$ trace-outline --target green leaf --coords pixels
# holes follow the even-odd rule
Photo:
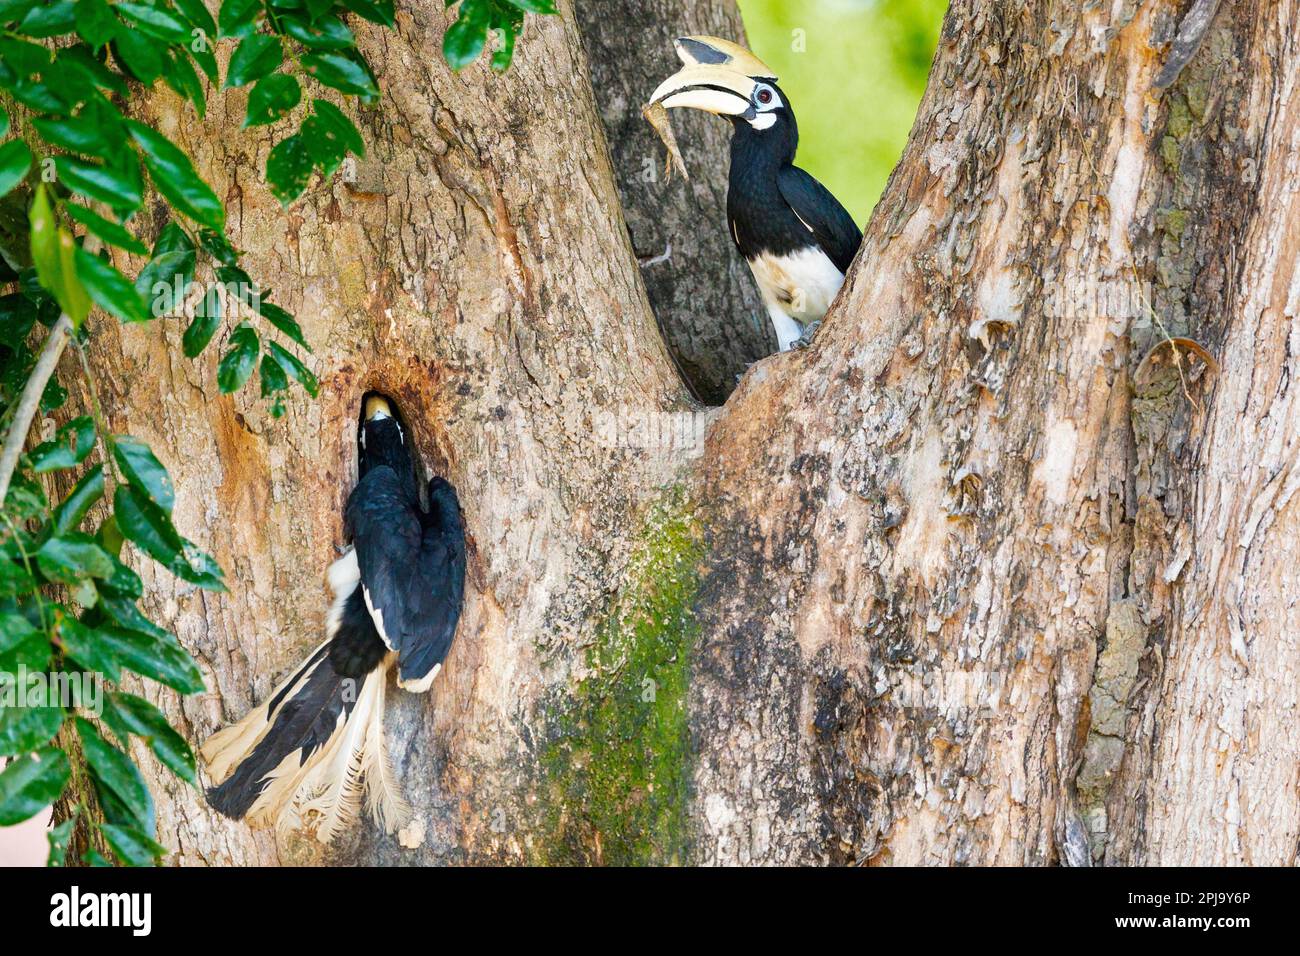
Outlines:
[[[36,750],[53,738],[61,727],[65,713],[60,706],[5,706],[0,703],[0,756],[12,756]],[[22,688],[16,688],[20,696]]]
[[[557,9],[553,0],[507,0],[505,1],[521,10],[530,13],[546,15],[552,15],[557,13]]]
[[[221,322],[222,308],[218,287],[210,287],[196,308],[194,317],[184,333],[182,341],[184,354],[189,358],[195,358],[204,351]]]
[[[243,39],[231,57],[224,86],[228,88],[242,86],[271,74],[279,67],[283,59],[283,50],[281,42],[277,37],[264,34],[251,34]]]
[[[277,342],[268,342],[268,355],[274,357],[288,375],[298,381],[312,397],[317,397],[319,390],[319,384],[316,377],[299,359],[283,348]]]
[[[196,783],[194,754],[181,735],[171,726],[163,713],[149,701],[134,695],[119,692],[109,694],[105,702],[107,712],[111,710],[120,725],[143,739],[162,763],[187,782]]]
[[[275,304],[262,300],[260,304],[260,314],[272,324],[278,330],[310,352],[311,350],[298,324],[292,314]]]
[[[29,214],[32,259],[42,286],[50,292],[73,323],[78,329],[90,310],[90,300],[76,275],[75,260],[76,245],[71,234],[58,225],[48,201],[44,184],[39,184]]]
[[[112,40],[117,28],[117,21],[105,0],[78,0],[76,14],[77,32],[87,43],[96,48],[100,47]]]
[[[120,0],[113,6],[116,11],[134,23],[143,32],[169,43],[180,44],[188,43],[190,36],[189,28],[183,20],[168,10],[161,7]]]
[[[266,398],[278,392],[283,391],[288,388],[288,379],[284,369],[269,352],[263,355],[259,372],[261,397]],[[273,412],[273,417],[279,417],[279,415]]]
[[[125,322],[144,322],[152,318],[148,305],[129,280],[107,261],[78,247],[75,256],[75,264],[77,277],[94,302],[106,311]]]
[[[263,8],[262,0],[223,0],[218,17],[219,33],[220,38],[233,37],[243,37],[252,33],[255,28],[257,19]]]
[[[369,21],[383,26],[392,27],[395,21],[394,12],[394,3],[390,0],[342,0],[343,6],[365,19]]]
[[[57,630],[60,642],[66,655],[87,671],[104,675],[104,679],[115,683],[120,681],[121,669],[112,644],[102,638],[102,633],[89,627],[73,617],[64,614],[59,621]]]
[[[317,115],[308,116],[302,126],[301,137],[314,164],[321,169],[322,174],[327,177],[333,174],[346,156],[347,148],[337,132]]]
[[[130,485],[119,485],[114,494],[114,515],[118,526],[125,538],[138,546],[143,552],[169,569],[182,560],[184,545],[183,540],[172,524],[169,515]]]
[[[114,458],[129,482],[154,503],[169,514],[174,506],[174,490],[172,481],[166,469],[156,457],[148,445],[132,437],[123,435],[115,438],[113,445]]]
[[[0,613],[0,672],[16,673],[21,666],[31,673],[44,669],[50,658],[51,650],[48,638],[44,631],[37,629],[22,614],[6,611]]]
[[[342,53],[334,52],[324,52],[303,55],[299,58],[302,65],[315,79],[324,84],[347,94],[355,94],[367,99],[372,99],[378,96],[379,92],[372,76],[366,68],[355,60]]]
[[[127,669],[172,688],[182,694],[200,693],[204,690],[202,675],[193,659],[174,636],[165,632],[161,635],[134,630],[101,628],[98,632],[101,639],[109,644],[116,659]]]
[[[0,196],[6,195],[11,191],[24,179],[32,164],[33,157],[30,149],[22,139],[13,139],[0,146]]]
[[[132,254],[144,255],[149,251],[146,246],[123,226],[106,219],[87,207],[74,203],[67,203],[64,208],[71,218],[106,243],[124,249]]]
[[[4,503],[4,509],[11,518],[33,518],[44,513],[49,508],[43,489],[34,479],[17,471],[12,480],[10,488]]]
[[[88,107],[79,116],[63,119],[36,117],[31,123],[44,140],[66,150],[107,159],[117,155],[122,148],[125,139],[119,119],[101,108]]]
[[[9,764],[0,775],[0,826],[10,826],[31,818],[53,803],[63,792],[70,778],[71,772],[69,761],[63,752],[52,746],[21,757]]]
[[[446,30],[443,42],[444,59],[452,69],[458,71],[477,60],[486,45],[488,28],[490,24],[491,4],[484,0],[462,0],[456,21]]]
[[[200,68],[204,75],[215,87],[219,80],[219,74],[217,62],[212,47],[207,41],[201,42],[197,40],[192,42],[189,48],[190,57]]]
[[[71,0],[54,0],[56,1],[32,8],[17,27],[18,32],[37,38],[48,38],[71,32],[76,28],[76,4]]]
[[[242,387],[252,373],[259,351],[259,338],[255,330],[246,322],[242,322],[230,334],[227,340],[230,347],[219,363],[218,370],[218,382],[220,391],[225,394],[232,393]]]
[[[13,350],[21,349],[37,318],[37,306],[26,296],[20,293],[12,293],[0,297],[0,343]]]
[[[102,464],[96,463],[81,479],[60,505],[53,512],[53,528],[55,533],[62,535],[77,529],[89,511],[104,496],[105,484]]]
[[[217,591],[224,590],[220,570],[210,557],[180,536],[174,527],[168,514],[130,485],[121,485],[116,489],[114,497],[114,513],[117,524],[123,535],[151,557],[177,576],[204,589]]]
[[[108,101],[94,98],[92,91],[102,91],[114,93],[126,97],[129,89],[126,79],[119,73],[111,69],[98,59],[90,47],[80,44],[59,49],[55,57],[55,72],[73,74],[68,78],[83,88],[74,99],[93,102],[106,107],[112,107]]]
[[[47,84],[21,79],[10,87],[10,92],[15,100],[35,111],[57,113],[70,111],[73,104],[68,102]]]
[[[206,113],[206,99],[203,85],[188,56],[176,51],[169,51],[164,71],[164,79],[171,88],[194,105],[198,118],[203,119]]]
[[[78,716],[75,721],[88,767],[96,781],[116,796],[142,829],[153,829],[153,803],[141,774],[129,757],[104,739],[92,723]]]
[[[51,58],[50,51],[44,46],[24,40],[8,37],[0,37],[0,61],[12,69],[17,76],[28,77],[41,73],[48,67]]]
[[[47,579],[66,584],[71,584],[85,577],[107,578],[113,574],[114,568],[111,557],[88,535],[78,532],[71,532],[64,536],[52,537],[42,545],[35,555],[38,566]]]
[[[323,17],[309,24],[291,15],[285,15],[281,21],[287,34],[311,51],[338,50],[350,49],[356,46],[355,36],[341,20],[333,16]]]
[[[295,77],[284,74],[274,74],[260,79],[249,94],[246,117],[243,123],[244,128],[272,123],[278,120],[295,108],[301,100],[301,89],[298,81]]]
[[[40,0],[0,0],[0,23],[16,23],[21,21],[26,15]]]
[[[22,565],[10,560],[0,560],[0,597],[11,597],[33,591],[36,587],[35,581]]]
[[[159,316],[169,314],[182,304],[193,278],[197,259],[197,251],[189,235],[176,222],[169,222],[162,229],[152,251],[151,260],[137,277],[135,288],[142,295],[150,298],[151,313]]]
[[[361,157],[365,155],[365,141],[353,123],[338,107],[326,100],[318,98],[313,100],[313,106],[317,120],[329,134],[338,139],[346,149]]]
[[[175,0],[176,5],[180,12],[192,26],[202,31],[207,37],[215,39],[217,34],[217,26],[203,0]]]
[[[314,22],[332,9],[334,5],[334,0],[305,0],[301,3],[296,0],[273,0],[276,6],[284,9],[305,7],[305,15],[309,21]]]
[[[225,264],[215,269],[217,278],[225,290],[228,296],[253,307],[257,307],[260,294],[257,285],[243,269],[234,264]]]
[[[499,21],[494,19],[494,28],[498,34],[499,40],[492,52],[490,63],[492,69],[498,72],[503,72],[508,69],[512,61],[518,34],[518,27],[504,19]]]
[[[220,264],[227,266],[233,266],[238,262],[239,254],[232,246],[224,234],[203,228],[199,233],[199,242],[202,249]]]
[[[131,867],[145,867],[155,865],[166,852],[165,848],[143,833],[131,827],[106,823],[100,825],[99,829],[108,844],[120,861]]]
[[[111,577],[100,582],[98,586],[101,597],[120,597],[132,602],[141,597],[143,586],[139,576],[130,568],[121,562],[118,557],[114,555],[115,570]],[[112,555],[112,546],[106,533],[110,525],[116,527],[114,520],[110,517],[99,533],[101,546]],[[136,618],[131,614],[128,619],[132,627],[136,626]],[[120,548],[121,539],[119,534],[117,546]]]
[[[125,26],[119,26],[115,31],[115,37],[110,46],[116,59],[126,73],[146,86],[150,86],[161,76],[164,64],[165,43],[148,36],[142,32]]]
[[[285,206],[301,195],[310,178],[313,166],[313,157],[301,134],[294,134],[281,141],[271,151],[266,162],[266,177],[273,195]]]
[[[51,828],[47,833],[49,852],[46,863],[47,867],[61,867],[65,865],[69,842],[78,817],[74,816]]]
[[[40,474],[55,470],[74,467],[83,461],[95,446],[95,428],[93,420],[88,416],[80,416],[59,427],[54,438],[37,446],[28,456],[34,472]]]
[[[188,157],[164,136],[145,124],[129,119],[128,124],[131,135],[144,152],[145,162],[156,187],[173,206],[197,222],[219,232],[224,231],[225,217],[224,208],[215,193],[198,175]]]
[[[138,166],[133,165],[134,157],[127,157],[119,164],[94,164],[67,156],[56,156],[55,161],[56,171],[60,181],[70,189],[95,201],[104,203],[115,209],[133,210],[139,206],[142,198],[142,184],[139,179]]]

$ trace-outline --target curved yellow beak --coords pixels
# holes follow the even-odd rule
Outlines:
[[[678,37],[674,47],[685,67],[657,87],[650,100],[650,104],[661,104],[667,108],[687,107],[707,111],[718,115],[739,116],[751,109],[751,96],[757,81],[761,79],[775,81],[776,74],[749,51],[730,41],[708,36]]]
[[[387,400],[380,396],[371,396],[366,399],[364,411],[364,419],[368,421],[378,418],[392,418],[393,416],[391,408]]]

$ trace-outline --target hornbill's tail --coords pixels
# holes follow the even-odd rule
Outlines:
[[[332,638],[318,646],[306,661],[240,722],[211,736],[200,749],[215,785],[207,791],[208,802],[221,813],[262,825],[274,821],[281,830],[312,828],[321,842],[328,843],[354,820],[365,792],[376,824],[391,833],[404,823],[411,813],[393,779],[383,740],[384,698],[391,661],[377,634],[358,633],[371,625],[368,613],[351,613],[360,599],[355,578],[336,589],[337,599],[329,621]],[[358,643],[364,648],[358,666]],[[331,584],[339,573],[331,568]]]

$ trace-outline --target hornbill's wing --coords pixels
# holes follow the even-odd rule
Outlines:
[[[463,542],[460,535],[429,527],[424,533],[418,562],[414,570],[407,614],[410,626],[404,628],[398,665],[400,686],[415,692],[426,690],[446,656],[455,635],[462,605],[465,575],[465,555]]]
[[[778,176],[778,185],[782,196],[812,233],[818,245],[841,272],[846,274],[862,240],[862,234],[849,213],[830,192],[808,173],[794,166],[782,168]]]
[[[389,466],[376,466],[361,479],[349,499],[345,520],[356,550],[363,597],[381,637],[390,650],[398,652],[399,683],[408,690],[426,690],[454,637],[460,611],[465,568],[463,544],[435,527],[423,529],[417,501]]]

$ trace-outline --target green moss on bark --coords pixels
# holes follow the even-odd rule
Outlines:
[[[650,510],[624,585],[587,656],[588,673],[571,697],[551,702],[547,743],[542,750],[544,837],[538,844],[539,862],[629,864],[680,862],[688,846],[688,805],[692,766],[687,704],[691,654],[699,630],[693,607],[698,590],[703,539],[688,499],[676,488]]]

